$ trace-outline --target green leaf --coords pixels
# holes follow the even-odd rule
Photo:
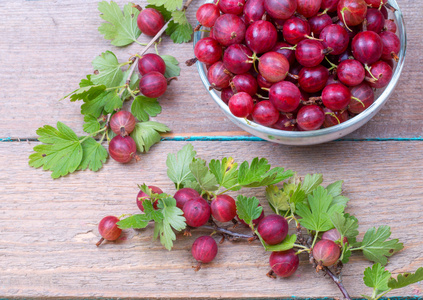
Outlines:
[[[172,12],[172,16],[175,23],[177,23],[181,25],[187,24],[189,23],[187,19],[186,14],[184,10],[180,10],[182,11],[176,11]]]
[[[81,114],[94,116],[96,118],[100,117],[104,112],[111,113],[115,110],[121,108],[123,104],[123,102],[116,92],[111,91],[107,92],[103,92],[94,99],[90,101],[85,102],[81,107]]]
[[[195,159],[194,161],[190,163],[189,167],[192,174],[195,178],[200,186],[202,190],[212,192],[218,190],[218,183],[215,176],[209,171],[209,169],[206,164],[206,161],[201,159]]]
[[[275,185],[269,185],[266,189],[266,197],[272,209],[278,214],[282,211],[286,211],[290,209],[290,206],[288,200],[289,199],[287,195]]]
[[[177,65],[179,65],[179,63],[175,57],[168,55],[161,55],[161,57],[164,61],[166,65],[166,70],[164,76],[167,78],[176,77],[180,75],[181,68]]]
[[[246,187],[256,187],[265,186],[278,183],[292,176],[293,172],[289,170],[284,172],[284,169],[279,167],[270,170],[271,167],[266,158],[254,158],[251,163],[251,167],[247,161],[245,161],[240,165],[238,173],[238,181],[239,185]]]
[[[423,280],[423,267],[419,267],[415,273],[407,273],[399,274],[396,279],[392,278],[390,279],[388,283],[388,287],[392,289],[397,289],[405,287],[409,285],[414,284],[418,282]]]
[[[162,109],[156,98],[150,98],[143,96],[137,96],[134,100],[131,106],[131,111],[132,113],[138,120],[143,121],[148,121],[150,117],[154,117],[161,113]]]
[[[166,29],[166,33],[170,36],[174,43],[178,43],[178,44],[186,42],[190,42],[192,37],[193,31],[192,25],[188,23],[183,25],[175,23],[176,22],[172,21],[169,24],[168,28]]]
[[[343,249],[342,258],[341,262],[344,264],[348,263],[349,261],[350,255],[351,257],[352,251],[351,252],[350,247],[344,247]]]
[[[161,222],[164,218],[162,211],[154,209],[153,202],[154,201],[156,201],[157,200],[153,198],[155,200],[151,200],[152,198],[149,199],[142,199],[143,201],[144,212],[149,220],[153,220],[156,222]],[[139,198],[138,201],[141,201]]]
[[[333,196],[334,197],[341,195],[342,191],[342,189],[343,181],[341,180],[339,181],[337,181],[327,186],[326,188],[329,194]]]
[[[333,196],[332,206],[338,204],[343,206],[346,207],[347,203],[349,200],[350,199],[346,197],[341,195],[342,191],[343,180],[339,181],[337,181],[327,186],[328,193]]]
[[[271,252],[280,251],[285,251],[293,248],[294,245],[296,241],[297,237],[294,233],[293,235],[287,235],[287,237],[279,244],[273,245],[269,245],[265,243],[262,239],[260,235],[259,236],[266,251],[273,251]]]
[[[36,168],[43,166],[43,170],[52,170],[51,178],[59,178],[75,171],[79,166],[83,157],[83,149],[79,139],[72,129],[60,122],[57,122],[57,129],[51,126],[47,125],[38,129],[36,132],[39,136],[38,140],[43,144],[34,147],[35,152],[29,156],[29,165]]]
[[[139,229],[147,227],[151,219],[145,214],[137,214],[126,218],[118,222],[117,224],[120,229],[128,229],[130,228]]]
[[[301,186],[302,186],[302,190],[305,192],[306,196],[310,194],[315,189],[323,182],[323,175],[321,174],[312,174],[314,175],[307,174],[304,179]]]
[[[144,7],[149,8],[153,8],[157,10],[161,13],[165,20],[165,22],[169,21],[172,17],[172,12],[168,11],[164,6],[164,5],[159,6],[151,4],[148,5]]]
[[[337,211],[332,215],[331,219],[333,224],[340,234],[343,236],[351,239],[351,238],[355,239],[358,235],[359,234],[358,227],[358,221],[355,217],[348,214],[343,214]]]
[[[99,131],[101,127],[101,125],[97,118],[91,115],[85,115],[84,118],[83,130],[87,133],[92,134]]]
[[[363,278],[365,285],[375,290],[375,294],[377,295],[389,289],[388,284],[388,282],[391,276],[390,272],[386,270],[379,263],[372,265],[372,269],[371,267],[366,268],[364,272],[364,278]]]
[[[165,9],[172,12],[182,8],[183,0],[148,0],[149,3],[154,5],[157,6],[161,6],[163,5]]]
[[[196,156],[196,152],[191,144],[186,144],[176,155],[169,153],[166,162],[167,168],[167,174],[170,180],[174,182],[177,189],[182,186],[188,182],[194,182],[195,178],[190,170],[190,164]]]
[[[155,238],[160,237],[160,240],[167,250],[171,250],[173,246],[173,241],[176,240],[176,236],[172,229],[179,231],[183,230],[186,226],[185,219],[183,216],[183,211],[176,206],[176,200],[171,197],[162,199],[159,202],[158,206],[161,211],[163,215],[163,221],[155,223],[155,230],[154,234]]]
[[[140,12],[137,8],[135,8],[133,3],[125,4],[123,13],[115,2],[111,1],[110,3],[103,1],[98,4],[98,8],[101,13],[100,17],[109,23],[102,23],[98,30],[107,40],[111,40],[112,45],[117,46],[126,46],[136,41],[141,33],[137,25],[137,18]]]
[[[110,51],[106,51],[99,56],[94,59],[92,63],[93,68],[97,71],[96,74],[91,76],[92,82],[97,85],[104,85],[109,88],[120,86],[124,76],[119,63],[115,54]]]
[[[185,181],[183,187],[186,188],[191,188],[195,190],[200,194],[203,192],[198,182],[194,180],[195,181]]]
[[[259,200],[255,197],[250,197],[248,198],[242,195],[238,195],[237,198],[236,204],[237,210],[237,214],[240,219],[251,226],[252,225],[252,221],[260,217],[261,214],[263,209],[259,204]]]
[[[95,98],[100,94],[105,91],[106,87],[105,85],[94,85],[92,84],[88,86],[84,86],[79,88],[60,99],[60,101],[66,98],[70,97],[70,101],[73,102],[79,100],[89,101],[90,100]]]
[[[210,171],[215,175],[218,184],[226,188],[229,188],[237,184],[237,174],[238,176],[237,168],[238,164],[234,162],[233,157],[223,158],[222,161],[212,159],[209,164]]]
[[[364,256],[371,261],[385,265],[388,263],[387,258],[393,255],[394,253],[403,249],[403,244],[398,242],[399,239],[387,240],[391,234],[390,227],[385,225],[381,226],[377,229],[374,227],[370,228],[365,234],[360,248],[363,252]]]
[[[157,143],[162,139],[160,133],[167,132],[171,130],[164,124],[157,122],[149,121],[145,122],[137,123],[133,131],[130,136],[133,138],[137,145],[137,149],[141,152],[148,152],[151,146]]]
[[[108,153],[106,149],[99,143],[91,137],[82,142],[83,155],[82,160],[77,170],[84,170],[88,168],[92,171],[96,172],[101,169],[103,165],[106,161],[108,157]]]
[[[319,186],[313,190],[313,192],[308,197],[308,203],[299,203],[296,207],[296,213],[303,218],[299,220],[302,226],[310,230],[318,232],[322,232],[327,231],[333,228],[334,226],[331,221],[331,217],[333,216],[336,211],[342,214],[343,210],[343,206],[337,205],[331,206],[332,201],[333,197],[329,195],[327,190],[321,186]]]

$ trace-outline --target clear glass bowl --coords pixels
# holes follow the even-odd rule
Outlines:
[[[401,42],[401,47],[399,55],[399,61],[395,65],[392,79],[386,88],[378,91],[378,96],[374,103],[367,109],[363,112],[343,123],[332,127],[311,131],[285,131],[269,128],[241,118],[235,117],[230,111],[228,107],[220,98],[219,94],[214,90],[209,90],[210,84],[207,78],[207,70],[205,65],[199,62],[196,63],[200,77],[206,89],[216,103],[226,116],[234,123],[242,129],[262,139],[277,143],[289,145],[310,145],[323,143],[338,139],[356,130],[369,121],[372,117],[376,115],[386,102],[394,90],[397,84],[404,65],[406,50],[406,32],[404,20],[402,13],[396,1],[397,0],[388,0],[389,4],[396,9],[395,13],[390,12],[390,17],[395,19],[397,26],[397,33]],[[197,31],[194,35],[194,46],[199,40],[205,36],[205,32]],[[210,3],[214,0],[209,0],[205,3]]]

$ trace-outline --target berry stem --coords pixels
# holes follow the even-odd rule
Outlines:
[[[105,239],[102,237],[96,244],[97,247],[99,247]]]
[[[204,229],[211,230],[216,232],[225,234],[238,239],[249,239],[254,238],[254,235],[251,235],[233,232],[227,229],[216,226],[211,226],[205,225],[197,228],[202,229]]]
[[[339,278],[334,274],[326,267],[323,267],[324,272],[331,278],[338,287],[342,293],[345,299],[350,300],[351,300],[351,298],[348,293],[343,284],[341,279]]]

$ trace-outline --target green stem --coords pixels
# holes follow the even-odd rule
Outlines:
[[[313,248],[317,240],[318,235],[319,231],[316,231],[313,241],[311,248]]]
[[[147,44],[139,42],[138,40],[135,40],[136,43],[142,46],[147,46]]]
[[[350,251],[354,251],[361,250],[364,248],[362,247],[358,247],[356,248],[351,248]]]
[[[130,61],[125,62],[120,64],[119,67],[123,67],[124,66],[132,63],[131,59]]]
[[[391,291],[392,291],[392,288],[389,289],[375,298],[373,297],[374,300],[378,300],[379,299]]]
[[[89,135],[84,137],[83,139],[79,141],[81,144],[86,140],[89,138],[93,137],[106,130],[107,130],[108,126],[104,126],[103,128],[98,131],[95,132]]]
[[[296,244],[295,243],[293,247],[300,248],[306,250],[308,252],[312,251],[310,249],[310,248],[307,247],[302,245]]]

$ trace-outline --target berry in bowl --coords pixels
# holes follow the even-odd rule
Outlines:
[[[403,68],[406,50],[406,33],[402,14],[395,0],[308,0],[219,0],[217,4],[209,0],[197,10],[198,30],[194,35],[194,54],[201,80],[216,103],[229,119],[244,130],[256,136],[272,142],[291,145],[309,145],[327,142],[343,137],[365,124],[382,108],[395,88]]]

